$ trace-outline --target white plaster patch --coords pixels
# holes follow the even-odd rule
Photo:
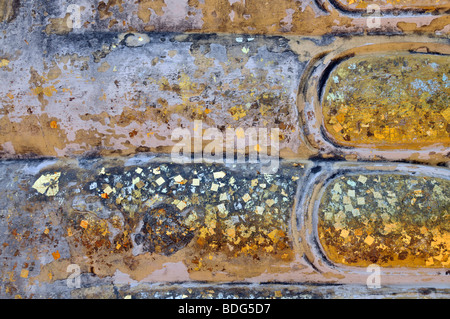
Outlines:
[[[162,269],[155,270],[151,274],[144,278],[141,282],[181,282],[190,281],[188,270],[182,261],[175,263],[165,263]]]

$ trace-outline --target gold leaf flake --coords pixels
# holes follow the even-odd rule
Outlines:
[[[1,59],[0,62],[0,67],[8,66],[8,65],[10,61],[6,59]]]
[[[109,185],[104,189],[104,193],[106,193],[108,195],[113,191]]]
[[[174,181],[178,183],[180,183],[185,179],[180,175],[178,175],[174,177]]]
[[[233,228],[228,228],[226,232],[229,237],[234,238],[235,236],[235,229]]]
[[[221,216],[222,217],[223,217],[227,216],[228,212],[224,204],[221,204],[217,206],[218,209]]]
[[[278,185],[274,184],[272,184],[272,185],[269,189],[270,192],[276,192],[278,189]]]
[[[395,198],[387,198],[387,200],[390,205],[394,205],[397,201],[397,199]]]
[[[363,176],[364,175],[359,175],[358,181],[362,183],[363,184],[365,184],[367,180],[367,177]]]
[[[46,195],[47,196],[54,196],[58,193],[59,189],[59,187],[57,183],[56,185],[54,185],[48,188]]]
[[[424,226],[423,225],[420,229],[420,233],[423,235],[427,234],[428,233],[428,229]]]
[[[268,236],[274,243],[278,242],[281,237],[284,237],[284,233],[282,231],[275,229],[273,231],[268,234]]]
[[[364,241],[366,244],[370,246],[374,241],[374,238],[373,237],[369,235],[369,236],[366,237]]]
[[[53,252],[52,255],[55,261],[56,260],[60,258],[60,254],[59,251],[55,251],[57,252]]]
[[[82,220],[80,223],[80,225],[81,227],[86,229],[88,226],[88,222],[86,220]]]
[[[145,184],[142,180],[140,181],[137,183],[136,182],[136,187],[139,189],[143,187]]]
[[[343,129],[342,125],[338,123],[336,123],[336,124],[332,126],[334,130],[338,133],[339,132]]]
[[[156,180],[156,182],[159,186],[163,184],[165,182],[164,178],[160,177]]]
[[[343,196],[343,203],[349,205],[347,204],[351,204],[351,201],[349,196]]]
[[[335,184],[333,188],[334,191],[340,194],[342,193],[342,190],[340,184]]]
[[[433,192],[435,192],[439,194],[443,193],[442,192],[442,188],[437,185],[435,185],[433,189]]]
[[[275,203],[276,202],[272,199],[268,199],[267,198],[266,203],[269,207],[272,207]]]
[[[341,237],[346,238],[348,237],[349,233],[349,231],[345,229],[342,229],[340,235]]]
[[[187,206],[186,202],[182,201],[180,201],[177,206],[177,208],[181,211]]]
[[[407,245],[409,245],[411,240],[411,236],[407,235],[407,233],[406,232],[402,232],[403,238],[402,236],[402,241]]]
[[[365,198],[363,197],[357,197],[357,204],[360,205],[365,205]]]
[[[428,258],[425,264],[427,265],[425,266],[430,266],[434,264],[434,262],[433,257],[429,257],[431,258]]]
[[[374,190],[373,194],[374,198],[378,199],[382,199],[382,195],[378,192],[375,192]]]
[[[58,181],[61,174],[60,172],[57,172],[53,174],[46,174],[39,177],[35,182],[32,187],[38,191],[39,193],[44,194],[44,192],[46,196],[55,196],[58,192],[59,190]]]
[[[247,193],[241,198],[245,201],[243,202],[248,202],[251,198],[249,194]]]
[[[214,172],[213,175],[215,179],[223,178],[226,174],[222,171],[218,172]]]
[[[216,192],[218,190],[219,186],[219,185],[214,183],[211,185],[211,189],[209,190]]]
[[[358,208],[352,210],[352,215],[356,217],[359,216],[360,216],[360,212]]]
[[[443,111],[442,110],[441,114],[449,124],[450,122],[450,108],[448,107]]]
[[[24,278],[28,278],[29,271],[26,269],[22,269],[21,272],[20,277]]]

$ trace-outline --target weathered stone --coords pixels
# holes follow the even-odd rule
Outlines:
[[[306,1],[278,0],[275,6],[272,1],[249,0],[243,1],[221,0],[169,0],[115,1],[101,1],[96,5],[81,3],[77,6],[79,14],[79,27],[71,30],[74,34],[86,31],[99,31],[127,32],[131,30],[139,32],[181,32],[292,35],[302,35],[317,36],[333,34],[365,31],[370,32],[377,31],[400,33],[425,30],[432,32],[443,30],[447,32],[448,18],[445,14],[449,4],[445,1],[410,1],[406,4],[400,3],[389,4],[383,1],[372,2],[355,1],[347,6],[345,2],[333,1]],[[68,28],[59,22],[67,20],[67,13],[71,14],[70,19],[76,21],[78,16],[68,4],[60,0],[53,0],[47,15],[41,16],[44,26],[56,34],[66,34]],[[383,11],[400,8],[395,13],[405,13],[398,17],[394,16],[382,17],[383,23],[374,30],[366,22],[365,16],[367,4],[379,4]],[[407,13],[414,9],[417,13],[414,17]],[[424,14],[418,17],[419,13],[426,13],[432,11],[433,15]],[[354,10],[360,15],[347,14]],[[24,4],[31,7],[29,3]]]
[[[366,267],[372,263],[384,267],[433,267],[444,268],[450,266],[450,192],[450,180],[434,177],[387,174],[371,175],[357,174],[345,175],[336,178],[327,186],[319,207],[318,236],[326,255],[332,262],[345,265]]]
[[[389,297],[438,298],[448,296],[448,271],[442,269],[448,262],[448,171],[443,166],[448,165],[448,137],[440,126],[447,121],[448,32],[449,28],[448,1],[402,0],[394,3],[353,1],[163,0],[76,2],[59,1],[0,0],[0,158],[0,261],[0,298],[376,298]],[[398,134],[373,141],[350,140],[356,145],[348,145],[328,135],[321,100],[327,80],[333,94],[329,75],[349,59],[363,66],[368,55],[378,74],[366,84],[377,84],[391,93],[391,102],[402,103],[382,76],[403,79],[415,76],[423,83],[410,81],[409,86],[437,85],[430,95],[416,96],[405,90],[415,115],[407,117],[419,149],[406,148]],[[350,171],[361,176],[360,181],[379,187],[381,182],[389,183],[376,194],[376,201],[349,188],[345,197],[330,196],[343,201],[348,225],[339,231],[326,223],[334,208],[327,195],[319,199],[330,178],[351,176]],[[405,232],[390,228],[380,195],[396,185],[405,206],[389,215]],[[375,290],[370,287],[367,273],[360,267],[371,261],[388,267],[382,274],[382,287]],[[360,234],[358,216],[366,222],[362,242],[354,241],[352,247],[339,240]],[[329,121],[353,120],[334,113],[341,105],[330,105]],[[354,96],[358,102],[371,98],[382,101],[371,87],[368,92]],[[349,87],[364,88],[364,74],[358,73],[359,84],[347,77]],[[367,245],[374,245],[383,240],[385,251],[367,251]],[[407,64],[409,74],[393,70],[399,60]],[[368,10],[371,3],[380,5],[380,17]],[[376,117],[380,129],[394,124]],[[393,163],[388,161],[422,162],[430,166]],[[374,113],[357,109],[352,117]],[[349,209],[355,199],[361,210]],[[421,107],[440,110],[420,113]],[[356,257],[350,249],[362,248]],[[383,107],[388,113],[393,111],[386,103]],[[362,159],[373,162],[353,163]]]
[[[304,172],[302,163],[282,163],[278,171],[272,174],[260,174],[261,165],[244,163],[226,166],[221,164],[176,164],[146,157],[132,159],[30,162],[6,162],[1,165],[3,173],[0,183],[9,187],[0,189],[1,196],[9,200],[2,203],[0,225],[3,235],[1,245],[2,267],[1,280],[2,294],[9,296],[25,294],[24,286],[36,282],[49,284],[69,277],[68,266],[74,263],[83,275],[93,276],[105,284],[109,277],[122,275],[143,282],[208,280],[215,281],[227,278],[243,279],[261,275],[271,269],[279,269],[295,261],[293,238],[289,234],[289,227],[297,186]],[[157,275],[168,266],[165,276]]]
[[[170,255],[183,248],[191,241],[194,236],[193,232],[188,225],[183,224],[183,218],[178,211],[177,207],[173,205],[160,205],[153,208],[144,215],[142,227],[134,237],[135,245],[143,245],[143,249],[146,251],[160,253],[166,255]]]
[[[172,136],[176,129],[187,129],[192,142],[196,134],[203,135],[208,128],[216,129],[224,138],[228,130],[263,128],[281,130],[276,140],[281,153],[288,154],[300,150],[303,158],[313,153],[299,138],[300,131],[295,103],[295,91],[303,67],[290,49],[288,40],[280,38],[246,38],[244,43],[238,43],[235,36],[179,36],[168,34],[129,35],[126,42],[123,34],[110,34],[106,37],[101,34],[72,38],[51,37],[53,42],[43,65],[39,56],[34,56],[32,65],[18,57],[0,70],[0,78],[14,85],[1,87],[3,109],[0,116],[0,147],[4,157],[37,156],[60,156],[130,154],[145,151],[170,153],[180,137]],[[128,45],[130,37],[145,37],[149,38],[143,46]],[[200,152],[213,138],[205,136],[200,143]],[[259,143],[252,138],[247,145],[252,150]]]
[[[339,156],[349,161],[362,160],[378,161],[382,159],[392,161],[424,161],[433,165],[445,165],[448,161],[449,134],[447,130],[448,90],[446,72],[432,68],[441,64],[444,70],[448,70],[448,61],[449,47],[440,43],[408,42],[394,41],[347,47],[318,56],[307,66],[301,82],[298,104],[305,135],[309,143],[320,151],[319,155],[327,158]]]
[[[362,56],[351,58],[342,62],[330,73],[323,95],[322,101],[325,126],[328,132],[340,145],[359,147],[372,144],[378,148],[407,148],[414,149],[439,143],[450,146],[450,110],[449,106],[450,82],[448,75],[450,68],[450,60],[448,56],[425,54],[396,54],[373,56]]]
[[[425,0],[373,0],[369,1],[359,0],[332,0],[329,2],[336,4],[336,6],[344,10],[356,12],[366,12],[370,4],[373,8],[368,12],[373,12],[374,8],[376,8],[384,12],[392,12],[399,13],[413,11],[422,13],[429,12],[444,12],[450,8],[450,2],[447,0],[439,0],[435,1]]]

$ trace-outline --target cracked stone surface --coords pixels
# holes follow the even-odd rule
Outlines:
[[[258,298],[448,298],[450,291],[449,250],[449,53],[450,9],[448,0],[317,0],[241,0],[141,0],[79,1],[75,4],[64,1],[0,0],[0,212],[0,298]],[[373,291],[367,285],[367,266],[381,266],[382,287]]]

